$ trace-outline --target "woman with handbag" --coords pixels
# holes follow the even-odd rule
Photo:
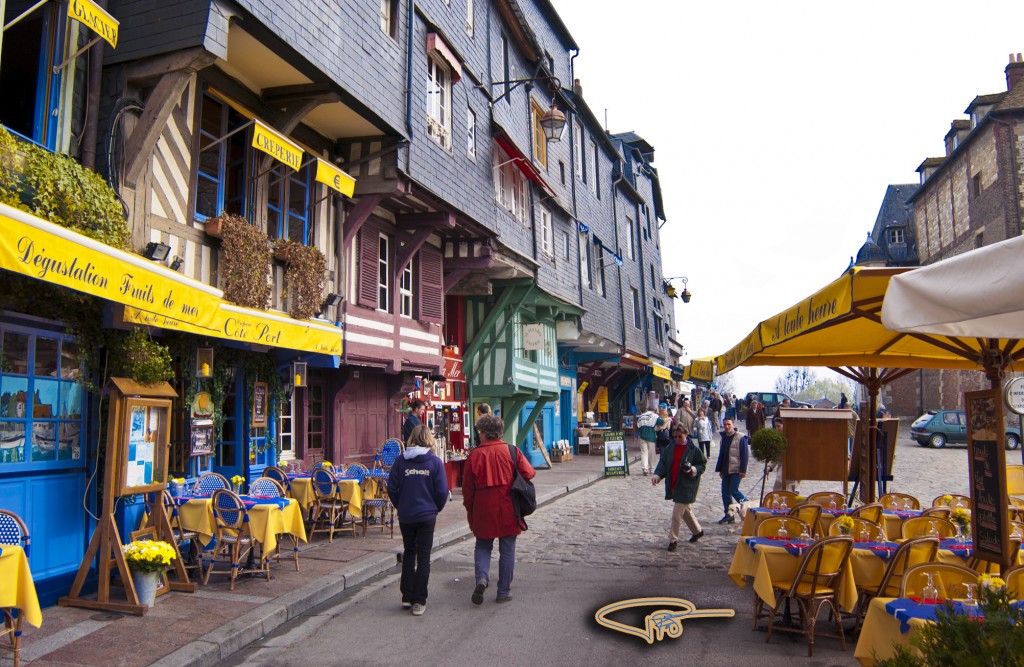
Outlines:
[[[481,444],[471,451],[465,465],[462,490],[469,525],[476,539],[474,558],[475,586],[471,599],[477,606],[483,602],[483,594],[489,584],[490,564],[495,537],[499,542],[499,571],[496,602],[503,603],[511,601],[511,584],[514,572],[516,537],[523,531],[510,494],[516,471],[527,481],[537,474],[522,452],[503,441],[504,421],[496,415],[482,415],[475,422],[481,438]]]
[[[703,537],[704,533],[692,509],[692,505],[696,499],[700,483],[700,476],[704,473],[707,461],[700,447],[694,445],[688,442],[688,433],[683,425],[677,424],[672,427],[673,443],[663,451],[651,482],[656,486],[663,478],[665,485],[665,498],[674,502],[674,508],[670,525],[668,551],[676,551],[681,524],[684,520],[691,532],[690,543],[695,543]]]

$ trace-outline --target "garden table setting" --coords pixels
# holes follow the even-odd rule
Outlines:
[[[240,495],[249,515],[251,534],[263,547],[264,554],[276,551],[278,534],[290,534],[305,543],[307,539],[300,506],[295,499],[271,497]],[[175,498],[182,527],[198,533],[204,550],[210,549],[215,527],[211,495],[186,495]]]

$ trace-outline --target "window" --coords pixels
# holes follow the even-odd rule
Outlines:
[[[466,31],[468,36],[472,37],[474,33],[474,0],[467,0],[466,25]]]
[[[324,385],[320,383],[310,383],[309,388],[308,415],[307,422],[308,448],[322,450],[324,439]]]
[[[974,248],[979,248],[983,247],[984,243],[984,236],[983,232],[979,232],[975,235],[974,242]]]
[[[528,185],[526,179],[512,158],[499,146],[495,142],[492,146],[492,171],[494,172],[495,196],[497,202],[524,225],[528,223]]]
[[[446,149],[450,149],[451,145],[450,127],[451,105],[451,76],[447,66],[437,57],[430,55],[428,59],[427,116],[427,133],[433,140]]]
[[[474,112],[468,109],[467,112],[467,154],[470,158],[475,160],[476,154],[476,116]]]
[[[583,130],[582,125],[574,124],[573,131],[574,136],[575,162],[575,167],[576,175],[580,178],[582,182],[586,183],[585,158],[583,154],[584,149],[583,134]]]
[[[277,427],[280,458],[284,460],[293,459],[295,455],[294,446],[294,419],[293,410],[292,393],[284,394],[279,401],[280,409],[278,415],[278,422]]]
[[[627,237],[627,255],[630,260],[635,260],[635,228],[633,219],[626,215]]]
[[[83,415],[85,391],[80,383],[82,364],[77,343],[54,334],[43,334],[27,329],[4,327],[0,332],[2,356],[0,360],[0,444],[0,471],[10,471],[10,464],[36,464],[37,469],[51,463],[66,461],[80,465],[83,458]]]
[[[393,39],[397,38],[397,28],[398,0],[380,0],[379,15],[379,24],[382,31]]]
[[[399,289],[400,305],[400,315],[409,318],[413,318],[413,268],[414,260],[410,260],[403,270],[400,279]]]
[[[580,248],[580,278],[581,284],[587,287],[591,287],[591,250],[588,235],[584,232],[580,232],[579,238]]]
[[[532,115],[534,160],[543,166],[546,171],[547,168],[547,141],[540,121],[545,112],[541,106],[535,101],[531,100]]]
[[[605,285],[605,266],[606,252],[602,244],[595,238],[594,245],[597,255],[597,260],[593,270],[594,278],[594,290],[603,297],[606,296]]]
[[[656,342],[661,346],[663,343],[664,325],[663,320],[660,314],[655,313],[653,316],[653,324]]]
[[[976,197],[980,195],[982,190],[982,180],[980,172],[972,177],[972,194]]]
[[[378,264],[377,287],[378,294],[377,303],[377,309],[390,313],[390,301],[389,297],[390,287],[389,250],[389,237],[383,234],[379,234],[378,251]]]
[[[598,187],[599,173],[599,152],[597,142],[593,139],[591,139],[590,144],[593,163],[592,173],[590,181],[590,191],[600,200],[600,195]]]
[[[946,412],[943,416],[943,423],[951,425],[959,425],[959,418],[957,413],[953,412]]]
[[[310,225],[310,211],[311,171],[308,165],[296,171],[278,163],[269,173],[267,207],[267,234],[272,240],[285,239],[308,245],[312,235]]]
[[[890,244],[900,244],[905,243],[905,231],[901,228],[893,228],[889,230],[889,240]]]
[[[53,66],[63,61],[66,53],[77,47],[67,41],[69,19],[59,8],[67,6],[62,3],[41,3],[20,21],[4,31],[0,43],[0,89],[7,92],[0,97],[0,124],[53,150],[66,150],[69,145],[70,118],[66,117],[62,100],[69,98],[75,83],[66,74],[75,70],[68,66],[54,73]],[[0,4],[3,25],[7,25],[37,4],[29,0],[8,0]]]
[[[562,185],[566,185],[566,172],[565,165],[564,161],[559,160],[559,164],[560,180]]]
[[[540,209],[540,234],[541,250],[544,255],[553,258],[554,252],[552,219],[550,211],[542,207]]]
[[[655,271],[654,266],[652,263],[649,267],[649,271],[650,281],[652,289],[656,289],[655,275]]]
[[[214,145],[219,140],[249,121],[236,112],[226,103],[207,93],[201,98],[200,125],[200,146],[197,164],[197,182],[195,208],[195,217],[200,220],[219,215],[223,211],[243,216],[247,215],[247,197],[250,169],[250,159],[251,129],[236,133]]]
[[[563,242],[563,260],[570,260],[570,248],[571,238],[569,232],[562,232]]]
[[[636,329],[641,329],[640,299],[638,290],[635,288],[631,288],[633,316],[633,324]]]

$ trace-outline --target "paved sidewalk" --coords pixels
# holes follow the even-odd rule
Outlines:
[[[246,578],[236,583],[235,591],[231,593],[226,575],[216,575],[194,595],[174,592],[160,598],[155,606],[143,617],[66,607],[45,608],[43,625],[39,629],[28,627],[22,642],[22,663],[40,667],[82,665],[137,667],[156,663],[163,667],[215,665],[246,645],[334,597],[394,567],[401,548],[400,534],[392,539],[378,527],[370,526],[366,537],[336,536],[332,544],[320,533],[310,544],[300,545],[300,572],[295,572],[291,559],[272,565],[272,579]],[[603,477],[603,456],[583,456],[566,463],[554,464],[552,470],[539,470],[535,482],[540,505],[587,486]],[[438,517],[435,547],[453,543],[470,535],[460,494],[457,490],[451,503]],[[9,664],[9,657],[0,653],[0,665]]]

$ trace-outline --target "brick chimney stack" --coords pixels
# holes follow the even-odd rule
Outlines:
[[[1008,91],[1012,90],[1024,77],[1024,60],[1021,53],[1013,54],[1009,54],[1009,63],[1005,70]]]

